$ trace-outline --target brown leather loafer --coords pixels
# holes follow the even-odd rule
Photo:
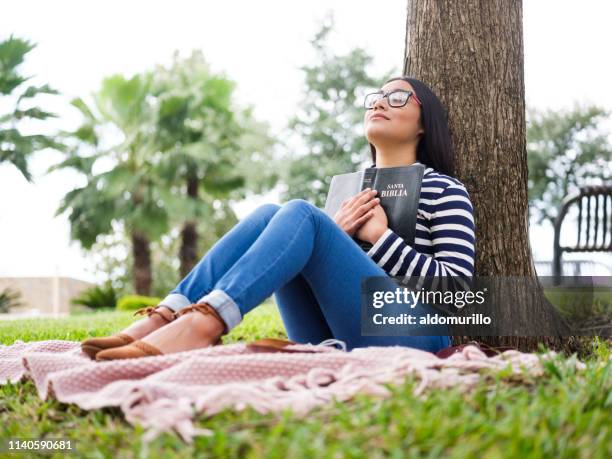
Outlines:
[[[123,346],[131,343],[135,340],[130,336],[123,333],[119,333],[108,337],[90,338],[82,341],[81,346],[82,351],[88,355],[91,359],[95,359],[97,353],[105,349]]]
[[[81,348],[91,359],[95,359],[98,352],[108,349],[124,346],[134,342],[134,338],[124,333],[119,333],[106,337],[90,338],[82,341]],[[160,306],[154,307],[144,307],[139,309],[133,314],[134,316],[147,314],[149,317],[153,314],[157,314],[161,317],[168,323],[176,319],[176,313],[168,314],[169,313],[157,310]]]
[[[136,340],[129,344],[114,348],[104,350],[96,354],[95,360],[100,361],[124,359],[143,357],[160,355],[164,355],[159,349],[152,345],[140,340]]]
[[[134,358],[150,356],[164,355],[162,351],[150,344],[139,340],[128,344],[99,352],[95,358],[98,361]],[[222,334],[227,334],[227,327],[224,321],[213,307],[205,303],[200,304],[193,304],[181,310],[174,316],[178,318],[181,315],[195,311],[212,315],[223,325],[224,330]],[[222,340],[220,336],[213,346],[222,344]]]

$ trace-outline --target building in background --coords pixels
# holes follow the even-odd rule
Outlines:
[[[69,314],[72,307],[70,300],[80,294],[83,290],[93,286],[92,283],[64,276],[52,276],[48,277],[0,277],[0,290],[9,289],[20,293],[20,306],[11,309],[11,315],[27,315],[60,316]]]

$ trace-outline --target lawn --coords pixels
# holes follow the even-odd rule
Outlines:
[[[386,400],[362,396],[349,403],[336,403],[314,411],[303,420],[289,413],[261,415],[250,409],[238,413],[227,410],[211,418],[198,417],[198,425],[214,430],[214,436],[197,438],[193,445],[186,445],[176,435],[164,434],[146,446],[141,440],[143,429],[129,425],[116,408],[89,412],[52,400],[40,401],[31,382],[0,386],[0,417],[2,438],[69,438],[75,442],[79,457],[111,457],[115,458],[148,457],[269,457],[274,458],[375,457],[487,457],[612,458],[612,364],[609,344],[596,340],[585,371],[577,372],[561,357],[547,365],[544,377],[535,380],[525,379],[520,384],[503,374],[488,377],[473,391],[464,395],[458,390],[430,392],[424,399],[412,396],[415,380],[407,379],[403,385],[390,386],[394,395]],[[16,338],[26,341],[50,339],[81,340],[87,336],[113,333],[133,320],[131,313],[108,311],[54,320],[40,319],[0,322],[0,343],[10,345]],[[266,336],[285,337],[278,312],[272,303],[267,303],[252,311],[224,342],[255,339]]]

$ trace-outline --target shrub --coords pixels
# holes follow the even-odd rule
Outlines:
[[[109,281],[101,286],[94,286],[85,290],[78,296],[70,300],[72,304],[86,306],[93,309],[108,308],[115,308],[117,304],[117,299],[116,292]]]
[[[20,292],[7,287],[0,292],[0,313],[9,313],[11,308],[17,307],[22,305],[20,300],[21,296]]]
[[[126,295],[119,299],[117,303],[117,310],[130,311],[136,310],[143,307],[153,306],[157,306],[162,300],[161,298],[136,295]]]
[[[612,317],[612,294],[608,288],[595,286],[591,287],[570,287],[556,286],[544,289],[545,296],[557,309],[565,318],[573,322],[579,322],[597,317]]]

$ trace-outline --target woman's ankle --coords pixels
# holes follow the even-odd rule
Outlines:
[[[205,315],[195,311],[183,315],[177,318],[173,323],[166,327],[159,329],[143,338],[144,342],[154,346],[164,353],[171,353],[212,346],[217,342],[223,330],[217,319],[209,314]]]
[[[222,335],[225,330],[225,323],[220,321],[218,318],[211,314],[203,314],[194,311],[194,312],[184,315],[191,318],[191,324],[198,333],[211,338],[216,338]]]
[[[140,339],[165,325],[173,320],[174,316],[174,311],[164,306],[158,308],[161,309],[160,314],[152,314],[133,323],[123,330],[122,332],[130,336],[135,339]],[[170,319],[168,321],[164,318]]]

